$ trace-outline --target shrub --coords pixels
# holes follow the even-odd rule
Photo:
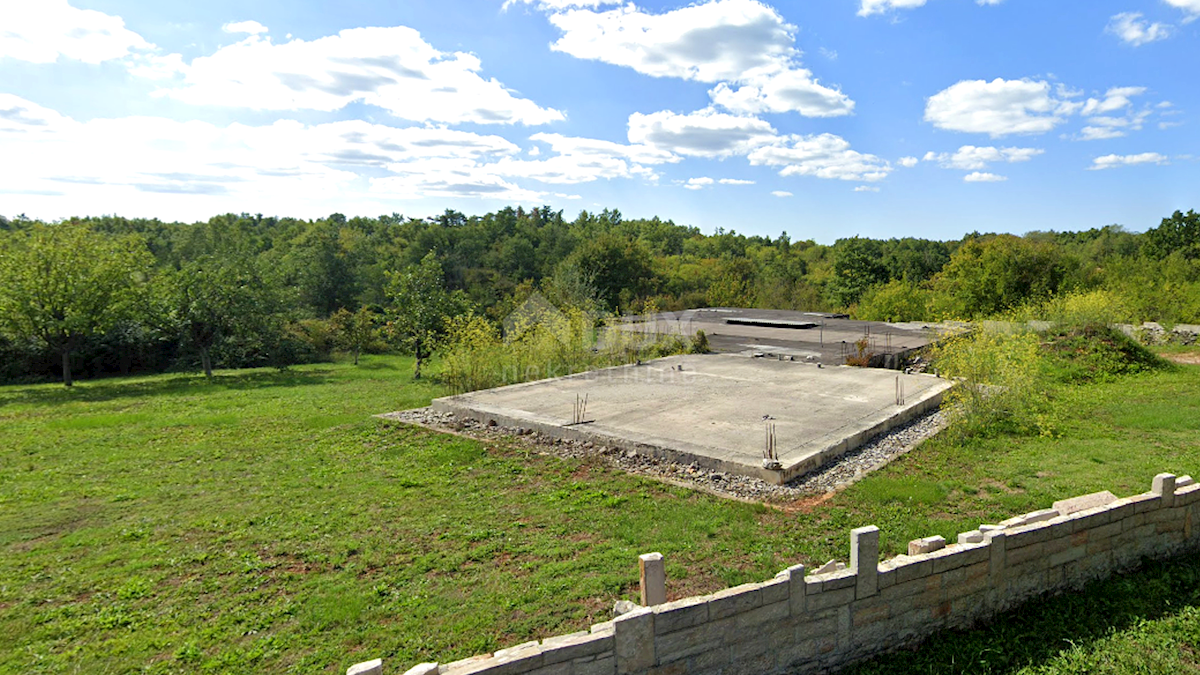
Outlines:
[[[1039,415],[1044,409],[1048,381],[1045,362],[1041,353],[1041,342],[1037,334],[1028,329],[975,326],[972,330],[943,337],[931,350],[934,366],[941,375],[959,380],[957,385],[946,394],[944,405],[952,414],[951,432],[965,436],[988,436],[1004,433],[1053,432]]]
[[[502,335],[494,323],[478,315],[454,317],[448,324],[448,337],[443,353],[442,378],[452,391],[458,393],[571,374],[593,369],[686,352],[691,346],[682,337],[630,331],[616,319],[600,322],[602,330],[597,329],[598,322],[592,315],[577,308],[568,308],[560,313],[543,313],[528,321],[519,322]]]

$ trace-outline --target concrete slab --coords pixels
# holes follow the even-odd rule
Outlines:
[[[507,426],[533,429],[554,437],[589,441],[682,463],[695,462],[706,468],[758,477],[775,484],[785,483],[860,445],[876,435],[936,407],[952,383],[929,375],[907,375],[885,370],[827,366],[724,354],[681,356],[437,399],[433,409]],[[763,468],[767,421],[775,424],[779,469]],[[583,423],[573,423],[578,400],[588,398]],[[905,400],[896,400],[901,387]]]
[[[912,323],[888,323],[852,320],[843,315],[794,311],[732,308],[704,308],[677,312],[665,312],[650,316],[630,318],[618,328],[632,332],[691,337],[698,330],[704,330],[714,351],[726,353],[785,355],[800,359],[820,361],[826,365],[842,365],[848,356],[857,354],[856,343],[865,339],[873,367],[898,368],[909,355],[939,338],[941,333],[956,329],[951,325]]]

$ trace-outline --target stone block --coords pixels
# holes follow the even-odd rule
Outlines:
[[[1196,481],[1189,475],[1185,475],[1177,478],[1175,484],[1177,496],[1181,488],[1189,486],[1195,485]]]
[[[494,658],[508,658],[514,655],[527,650],[539,648],[539,641],[533,640],[510,647],[498,650],[493,655]]]
[[[733,627],[731,618],[719,621],[711,622],[660,636],[655,639],[655,652],[658,662],[665,663],[685,659],[712,649],[723,644],[727,634],[732,634]]]
[[[817,595],[807,597],[807,608],[810,612],[823,610],[828,608],[844,606],[848,604],[854,600],[856,595],[856,587],[852,585],[845,588],[835,590],[825,591]]]
[[[1200,484],[1193,484],[1183,487],[1177,487],[1175,504],[1178,506],[1188,506],[1200,501]]]
[[[957,537],[957,543],[962,544],[978,544],[984,542],[984,532],[977,530],[973,530],[971,531],[959,533]]]
[[[540,668],[544,665],[543,656],[539,645],[535,642],[530,644],[498,651],[494,656],[492,663],[485,671],[488,675],[520,675]]]
[[[438,675],[439,671],[439,664],[435,662],[428,662],[416,665],[406,671],[403,675]],[[355,675],[353,674],[348,671],[348,675]]]
[[[1134,506],[1134,514],[1144,514],[1157,509],[1161,507],[1161,495],[1152,493],[1142,493],[1144,494],[1135,495],[1128,498]]]
[[[789,568],[780,574],[787,574],[789,590],[788,589],[789,601],[792,615],[797,617],[806,612],[806,602],[805,602],[807,586],[805,576],[805,567],[802,565],[796,565]]]
[[[762,605],[762,597],[761,584],[751,583],[725,589],[708,596],[709,612],[710,621],[720,619],[751,610]]]
[[[861,599],[875,595],[878,591],[879,535],[879,529],[873,526],[852,529],[851,536],[851,567],[856,573],[856,597]]]
[[[816,580],[819,584],[820,588],[820,592],[827,592],[855,586],[857,582],[857,575],[855,571],[851,569],[845,569],[817,576],[808,577],[809,580]]]
[[[590,627],[590,633],[600,635],[612,635],[614,631],[614,621],[609,621],[595,624]]]
[[[864,606],[855,605],[852,609],[852,624],[855,630],[856,639],[858,636],[859,629],[868,625],[889,619],[891,615],[891,607],[890,603],[884,602],[880,602]]]
[[[573,634],[548,638],[542,642],[543,664],[549,664],[559,663],[613,651],[613,636],[605,634],[574,633]]]
[[[719,670],[729,665],[731,661],[730,650],[726,647],[722,646],[693,656],[686,661],[689,673]]]
[[[1175,493],[1176,481],[1175,475],[1168,473],[1160,473],[1154,477],[1152,484],[1151,493],[1162,498],[1162,506],[1169,508],[1173,505]]]
[[[496,664],[491,655],[484,654],[466,658],[439,667],[439,673],[446,675],[468,675],[488,671]]]
[[[706,623],[709,619],[709,598],[705,596],[696,596],[666,603],[652,608],[655,615],[654,627],[657,636]]]
[[[809,620],[795,623],[793,642],[798,643],[808,639],[826,636],[835,636],[837,631],[838,608],[831,608],[814,613]]]
[[[936,574],[940,574],[955,568],[963,566],[967,560],[964,554],[965,550],[963,546],[956,544],[935,552],[928,556],[933,565],[932,573]]]
[[[776,576],[775,578],[761,584],[762,598],[763,605],[767,605],[787,601],[790,593],[790,580],[788,577]]]
[[[616,664],[614,655],[601,658],[582,660],[572,662],[572,675],[613,675],[616,671]]]
[[[639,563],[641,602],[643,606],[650,607],[666,603],[665,574],[665,566],[662,553],[650,553],[639,556]]]
[[[370,661],[360,663],[350,666],[347,670],[347,675],[382,675],[382,659],[375,659]]]
[[[654,665],[655,661],[654,615],[652,609],[647,608],[621,616],[614,620],[614,652],[616,657],[617,675],[624,675],[645,670]]]
[[[1053,509],[1063,516],[1107,505],[1117,501],[1117,497],[1109,491],[1103,491],[1053,502]]]
[[[878,584],[880,591],[882,591],[892,586],[896,583],[896,574],[894,570],[890,568],[885,570],[881,569],[878,576]]]
[[[914,540],[910,541],[908,545],[908,556],[915,556],[925,554],[945,548],[946,542],[942,536],[938,535]]]
[[[896,584],[903,584],[929,575],[933,573],[933,565],[932,560],[922,559],[910,560],[894,567],[894,571],[896,579]]]
[[[813,572],[814,575],[823,575],[843,570],[847,567],[845,564],[833,559],[817,568]]]
[[[569,662],[560,662],[549,665],[544,665],[532,671],[528,671],[525,675],[572,675],[573,671],[573,665]]]
[[[790,607],[787,601],[769,604],[731,617],[736,631],[748,631],[764,624],[778,625],[790,618]],[[759,630],[768,628],[764,626]]]

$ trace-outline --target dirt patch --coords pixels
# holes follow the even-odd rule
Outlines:
[[[1161,357],[1177,364],[1190,365],[1200,365],[1200,352],[1190,352],[1186,353],[1168,353],[1160,354]]]

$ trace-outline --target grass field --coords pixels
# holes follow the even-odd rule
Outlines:
[[[1062,390],[1054,400],[1059,437],[1003,437],[957,445],[937,439],[825,503],[770,508],[727,501],[612,471],[601,465],[529,454],[518,449],[383,423],[370,414],[423,405],[441,392],[427,382],[412,383],[406,358],[370,357],[358,368],[344,362],[275,370],[220,372],[212,384],[196,376],[174,375],[82,382],[69,392],[56,385],[0,387],[0,673],[343,672],[351,663],[380,656],[399,667],[423,660],[447,661],[602,621],[616,598],[635,598],[638,553],[661,550],[667,558],[668,592],[675,598],[769,577],[787,565],[847,558],[849,528],[873,523],[882,529],[884,554],[895,554],[913,537],[957,532],[1084,493],[1108,488],[1120,495],[1144,491],[1158,471],[1200,474],[1200,367],[1188,366]],[[985,630],[939,637],[917,653],[865,665],[860,673],[988,672],[993,673],[1161,672],[1159,665],[1195,670],[1200,642],[1200,566],[1180,563],[1139,572],[1155,593],[1140,593],[1129,579],[1023,610]],[[1026,635],[1028,648],[987,656],[1013,635]]]

